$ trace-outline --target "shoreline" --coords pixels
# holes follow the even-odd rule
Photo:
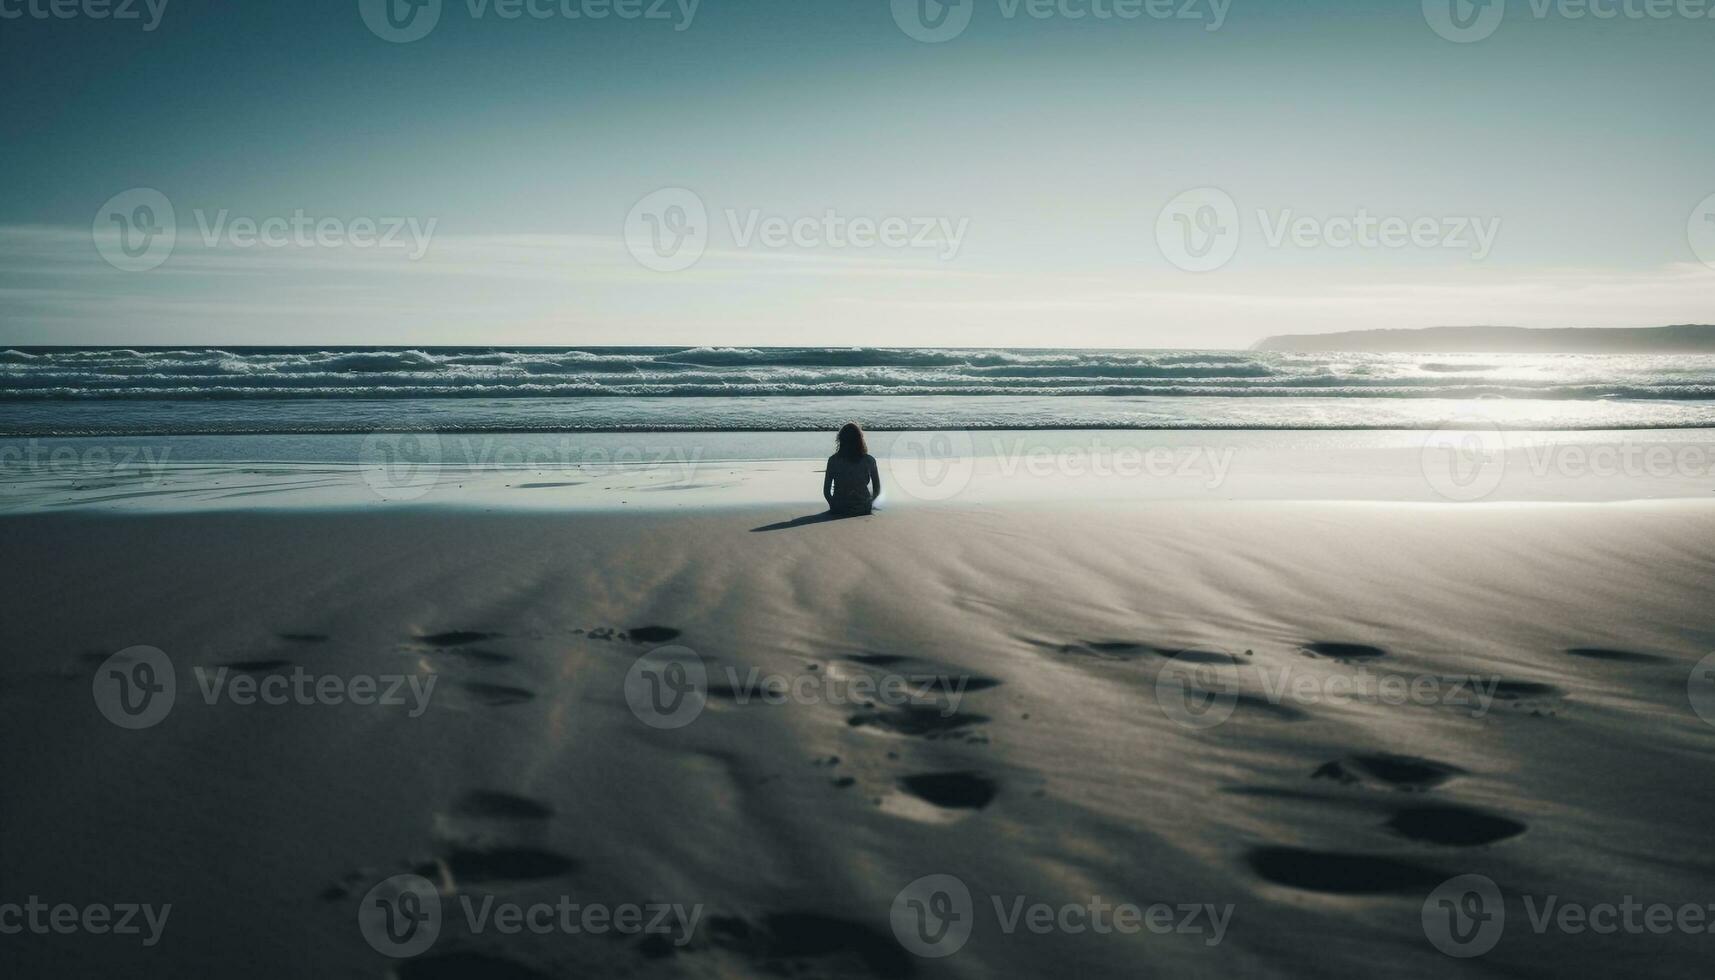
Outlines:
[[[1715,429],[1498,432],[1493,430],[1124,430],[1077,429],[875,433],[871,445],[883,478],[882,511],[941,507],[1218,501],[1321,500],[1436,503],[1459,505],[1682,499],[1707,501],[1715,490]],[[583,511],[610,508],[675,511],[780,504],[819,505],[820,471],[830,447],[828,433],[679,433],[665,434],[502,434],[372,433],[362,436],[246,436],[0,440],[0,512],[94,509],[150,510],[447,507]]]

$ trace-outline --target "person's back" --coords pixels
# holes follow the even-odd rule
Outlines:
[[[823,493],[831,512],[841,515],[862,515],[871,513],[874,500],[881,490],[878,467],[873,456],[868,454],[861,429],[854,423],[847,423],[840,431],[838,437],[839,451],[829,457],[826,466]]]

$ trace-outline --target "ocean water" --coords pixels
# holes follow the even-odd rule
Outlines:
[[[897,348],[472,348],[13,348],[0,351],[0,436],[335,433],[427,429],[444,432],[601,432],[707,430],[818,430],[854,417],[874,429],[992,429],[1091,428],[1430,429],[1467,424],[1522,429],[1588,429],[1715,426],[1715,356],[1355,354],[1174,350],[1089,350]]]

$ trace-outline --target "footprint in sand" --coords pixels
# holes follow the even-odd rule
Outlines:
[[[858,712],[847,718],[847,725],[856,728],[869,728],[909,737],[920,737],[932,740],[944,738],[957,738],[969,741],[986,739],[967,730],[975,726],[989,723],[990,717],[980,714],[961,712],[950,713],[935,705],[908,704],[895,708],[879,708]]]
[[[572,629],[572,635],[579,635],[591,640],[625,642],[637,645],[663,643],[679,637],[683,631],[671,627],[647,625],[621,630],[610,627],[597,627],[586,630],[582,629]]]
[[[902,777],[898,782],[905,791],[922,800],[943,809],[967,809],[978,810],[984,808],[998,795],[1000,785],[987,776],[971,771],[919,774]]]
[[[737,916],[711,915],[707,924],[712,945],[751,961],[753,974],[764,972],[789,976],[808,975],[841,975],[849,971],[882,978],[909,977],[916,972],[912,957],[893,937],[853,921],[815,912],[766,913],[755,925]]]
[[[1400,811],[1385,825],[1406,838],[1427,843],[1461,847],[1485,845],[1517,836],[1529,828],[1524,823],[1471,808],[1455,805],[1441,805],[1408,808]]]
[[[462,681],[458,686],[471,695],[481,704],[495,707],[516,705],[534,699],[535,693],[524,688],[476,681]]]
[[[469,648],[459,648],[448,652],[470,663],[483,666],[501,666],[514,662],[515,658],[509,655],[483,649]]]
[[[1494,695],[1497,699],[1511,701],[1526,701],[1546,699],[1556,699],[1564,696],[1564,692],[1555,686],[1545,683],[1524,681],[1503,681],[1496,682],[1494,689]]]
[[[443,869],[456,885],[467,883],[521,882],[562,877],[576,872],[582,865],[578,860],[552,851],[531,847],[456,845],[445,852],[439,860],[414,869],[419,874],[434,881]]]
[[[1308,716],[1304,710],[1266,697],[1247,693],[1234,693],[1230,695],[1239,709],[1268,715],[1280,720],[1289,722],[1301,720]]]
[[[581,869],[583,862],[558,852],[535,846],[453,843],[438,856],[426,861],[401,861],[395,870],[406,870],[431,882],[444,894],[451,895],[467,884],[493,885],[506,883],[539,881],[572,875]],[[377,873],[372,867],[348,873],[318,895],[323,901],[341,901],[365,890],[364,882],[376,881]],[[499,804],[500,810],[514,810],[518,800],[543,809],[543,805],[511,796],[509,801]],[[510,794],[467,794],[467,803],[473,797],[506,797]],[[479,805],[493,810],[496,801],[488,798]]]
[[[1304,644],[1299,649],[1309,657],[1333,659],[1342,663],[1369,660],[1387,656],[1386,649],[1369,645],[1345,642],[1318,641]]]
[[[491,978],[495,980],[547,980],[552,976],[507,958],[470,951],[456,951],[407,959],[398,965],[395,975],[401,980],[464,980],[471,977]]]
[[[1392,789],[1411,792],[1434,788],[1457,776],[1466,774],[1466,769],[1414,756],[1375,753],[1356,755],[1326,763],[1312,772],[1312,778],[1333,779],[1343,784],[1378,783]]]
[[[1552,703],[1557,703],[1565,697],[1565,692],[1556,686],[1540,682],[1503,680],[1495,683],[1492,689],[1493,696],[1497,701],[1506,702],[1514,710],[1528,710],[1533,717],[1554,717],[1557,713]]]
[[[502,638],[503,634],[477,631],[458,630],[418,636],[416,641],[430,646],[440,648],[447,648],[467,645],[473,643]]]
[[[465,793],[455,805],[455,812],[463,816],[492,819],[517,820],[546,820],[555,813],[551,806],[526,797],[500,791],[477,790]]]
[[[1302,890],[1332,894],[1355,895],[1426,891],[1451,877],[1448,872],[1416,862],[1380,856],[1331,852],[1279,846],[1254,848],[1245,857],[1255,874],[1272,883]]]
[[[1232,655],[1223,652],[1154,644],[1131,640],[1083,640],[1066,643],[1027,639],[1028,643],[1058,654],[1117,661],[1129,660],[1144,657],[1161,657],[1189,664],[1220,665],[1232,665],[1238,662]]]
[[[621,635],[636,643],[663,643],[674,639],[681,635],[681,631],[675,628],[660,626],[642,626],[631,628]]]
[[[1654,654],[1604,648],[1569,648],[1564,651],[1567,655],[1587,659],[1630,664],[1659,664],[1672,663],[1671,658]]]
[[[867,653],[844,656],[840,659],[868,667],[890,668],[885,674],[903,677],[925,693],[931,695],[947,695],[979,692],[1001,686],[1002,681],[977,674],[959,672],[947,665],[927,660],[900,655]]]
[[[275,673],[295,665],[294,661],[282,659],[259,660],[243,661],[215,664],[214,668],[225,668],[235,671],[246,673]]]

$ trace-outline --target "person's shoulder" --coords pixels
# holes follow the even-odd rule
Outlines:
[[[872,466],[876,464],[876,458],[871,454],[866,453],[863,458],[865,463]]]

